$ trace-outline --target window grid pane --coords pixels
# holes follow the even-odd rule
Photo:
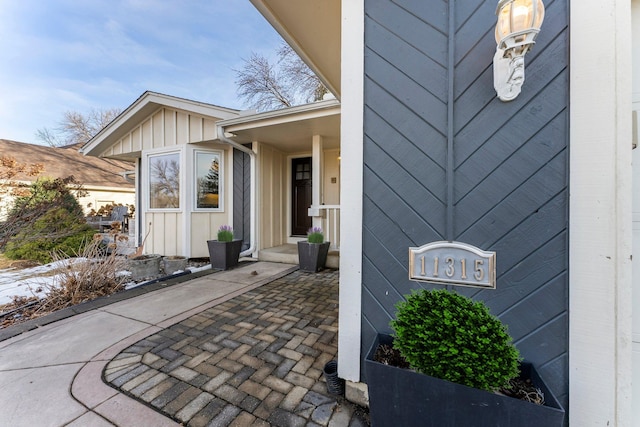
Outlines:
[[[220,205],[220,153],[198,152],[196,155],[196,187],[197,191],[196,198],[196,208],[201,209],[218,209]]]
[[[150,194],[149,205],[151,209],[169,209],[180,208],[180,157],[179,153],[172,153],[170,154],[158,155],[149,157],[149,180]]]

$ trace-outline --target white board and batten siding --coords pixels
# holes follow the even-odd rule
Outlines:
[[[633,255],[632,264],[632,356],[632,382],[633,386],[632,395],[632,419],[635,420],[636,425],[640,425],[640,148],[634,148],[632,156],[632,190],[633,194],[632,203],[632,251]],[[640,0],[631,1],[632,18],[632,109],[636,112],[633,116],[634,124],[633,128],[634,143],[638,142],[640,119]]]
[[[259,187],[257,195],[258,199],[257,203],[260,208],[257,213],[260,232],[258,238],[259,249],[263,249],[278,246],[285,244],[289,232],[288,219],[290,215],[287,208],[287,201],[289,188],[286,184],[287,156],[282,152],[266,144],[258,143],[258,165]]]
[[[180,152],[181,172],[180,208],[173,210],[149,210],[147,205],[148,201],[148,184],[146,172],[141,173],[141,186],[143,193],[138,213],[144,215],[141,225],[141,238],[145,239],[144,252],[170,256],[177,255],[192,257],[208,257],[207,240],[216,238],[218,228],[222,225],[231,223],[232,214],[231,193],[233,188],[232,175],[232,151],[228,145],[201,142],[216,140],[216,119],[163,106],[143,120],[104,152],[103,156],[121,156],[142,158],[143,168],[145,172],[148,154],[159,154],[165,152]],[[192,169],[194,153],[196,149],[213,149],[223,151],[222,161],[224,196],[222,201],[224,209],[220,212],[199,212],[194,210]]]
[[[160,108],[123,137],[102,154],[103,157],[133,153],[138,153],[143,151],[202,141],[212,140],[216,138],[216,120],[178,110],[166,108]]]

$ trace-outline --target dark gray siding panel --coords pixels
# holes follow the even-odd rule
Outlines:
[[[234,176],[233,189],[233,208],[234,216],[233,221],[234,233],[236,237],[241,237],[243,241],[242,251],[248,249],[250,245],[250,186],[251,182],[250,171],[250,155],[234,148],[233,153],[233,172]]]
[[[519,98],[509,103],[499,102],[493,89],[492,57],[495,50],[494,35],[496,2],[469,0],[450,2],[438,0],[365,0],[365,50],[363,274],[362,355],[368,350],[377,331],[388,332],[395,304],[414,288],[432,286],[408,281],[408,248],[439,240],[463,241],[497,253],[497,290],[457,289],[461,293],[486,302],[494,314],[498,315],[508,326],[523,357],[535,363],[563,402],[568,402],[568,278],[568,47],[567,0],[546,1],[546,18],[534,49],[526,56],[526,80]]]

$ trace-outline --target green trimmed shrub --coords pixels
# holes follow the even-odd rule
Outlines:
[[[514,345],[505,325],[491,313],[483,302],[476,302],[462,295],[442,289],[414,291],[407,299],[396,304],[396,319],[391,321],[391,326],[394,331],[394,340],[393,345],[416,371],[435,377],[475,388],[493,391],[508,386],[509,380],[518,376],[520,357],[518,350]]]

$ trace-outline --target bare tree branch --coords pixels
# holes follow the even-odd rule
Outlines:
[[[284,43],[280,46],[277,52],[283,72],[283,76],[286,81],[288,86],[296,88],[296,92],[298,92],[304,101],[308,103],[322,100],[324,95],[328,93],[327,89],[313,72],[302,60],[288,44]]]
[[[321,100],[328,91],[317,77],[286,43],[277,50],[278,60],[273,64],[265,57],[253,52],[249,59],[244,61],[244,67],[240,70],[234,70],[236,74],[237,93],[250,107],[260,111],[271,110]]]
[[[70,145],[80,143],[84,144],[113,120],[121,111],[115,107],[109,109],[92,109],[87,114],[71,111],[66,111],[55,129],[42,128],[36,131],[36,138],[41,141],[51,146],[57,146]]]

